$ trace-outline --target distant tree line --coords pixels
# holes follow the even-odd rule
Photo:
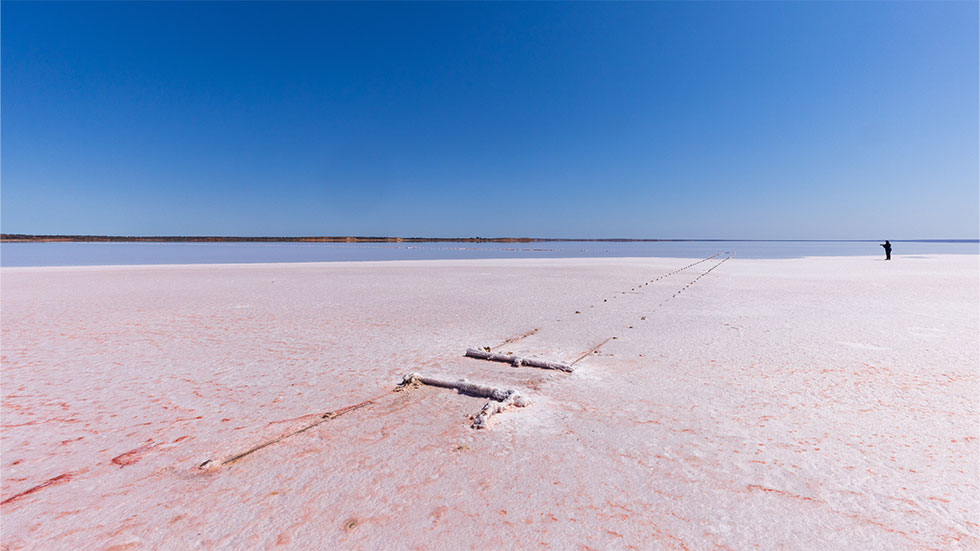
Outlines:
[[[483,242],[506,243],[555,242],[675,242],[698,241],[729,241],[717,239],[637,239],[615,238],[540,238],[518,237],[454,237],[450,238],[428,237],[324,236],[287,237],[255,236],[244,237],[234,236],[118,236],[96,235],[55,235],[9,234],[0,234],[0,240],[7,242],[307,242],[346,243],[392,243],[433,242],[457,242],[478,243]]]
[[[470,237],[466,238],[401,237],[351,236],[327,236],[281,237],[262,236],[248,237],[226,236],[117,236],[95,235],[43,235],[21,234],[0,234],[0,239],[7,242],[24,241],[67,242],[348,242],[400,243],[405,242],[503,242],[508,243],[541,241],[541,239],[508,237],[496,238]]]

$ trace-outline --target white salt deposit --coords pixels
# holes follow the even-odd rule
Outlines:
[[[974,549],[980,546],[980,427],[977,422],[980,385],[980,273],[977,256],[855,257],[728,261],[698,279],[725,255],[688,267],[698,259],[500,260],[146,267],[2,268],[2,542],[4,549],[377,548],[483,548],[638,549]],[[534,405],[496,414],[490,430],[473,431],[470,418],[486,400],[425,385],[405,393],[391,390],[412,369],[448,382],[465,378],[496,388],[532,392]],[[576,363],[574,373],[524,368],[460,357],[470,342],[500,343],[500,354]],[[206,458],[225,459],[256,450],[217,470],[198,469]]]

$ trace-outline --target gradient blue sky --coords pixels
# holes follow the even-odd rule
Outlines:
[[[143,3],[28,3],[2,2],[2,230],[9,233],[159,235],[355,235],[709,238],[978,238],[978,3],[687,3],[543,4]]]

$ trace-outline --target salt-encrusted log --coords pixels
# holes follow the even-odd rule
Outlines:
[[[401,386],[407,386],[415,384],[421,384],[445,388],[454,389],[463,394],[491,399],[474,418],[473,427],[478,429],[485,428],[490,417],[506,409],[511,406],[524,407],[530,403],[526,397],[511,389],[502,389],[471,383],[464,379],[456,381],[447,381],[423,376],[414,372],[404,376]]]
[[[502,401],[517,391],[505,389],[500,389],[472,383],[464,379],[453,381],[442,380],[424,376],[413,372],[405,376],[401,384],[403,386],[414,384],[421,384],[456,390],[461,393],[477,397],[490,398],[497,401]]]
[[[528,358],[522,358],[522,364],[527,366],[540,368],[557,370],[570,373],[575,369],[572,366],[557,362],[552,362]]]
[[[464,356],[468,357],[512,364],[516,367],[521,365],[522,359],[521,357],[490,352],[483,350],[468,348]]]
[[[516,367],[522,365],[526,366],[557,370],[565,372],[572,372],[574,368],[569,365],[561,363],[509,355],[488,352],[484,350],[469,348],[463,356],[499,362],[508,363]]]
[[[527,398],[512,390],[511,393],[504,401],[500,402],[489,401],[476,416],[471,427],[478,429],[482,429],[487,427],[490,417],[505,410],[510,406],[523,407],[529,404]]]

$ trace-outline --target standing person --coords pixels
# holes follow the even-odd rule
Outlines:
[[[890,241],[886,240],[885,244],[879,245],[884,248],[886,257],[886,260],[890,260],[891,256],[892,247],[890,243]]]

